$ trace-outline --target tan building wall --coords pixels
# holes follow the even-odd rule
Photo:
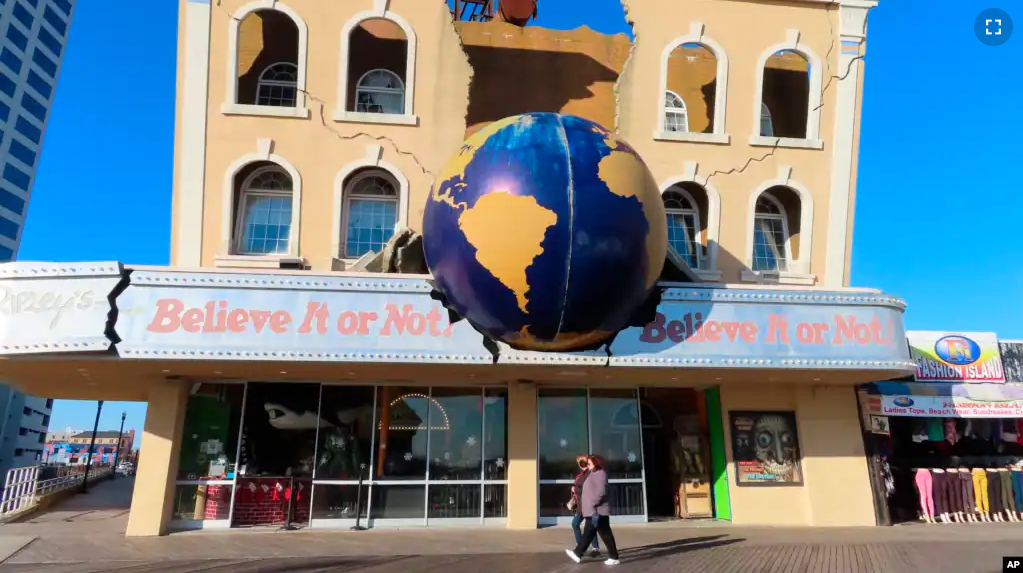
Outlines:
[[[734,282],[758,280],[746,270],[751,262],[753,194],[778,183],[790,186],[791,192],[778,191],[790,223],[792,261],[781,283],[847,285],[855,175],[855,156],[862,74],[857,76],[854,103],[837,110],[839,81],[831,77],[841,55],[834,47],[849,26],[844,11],[865,13],[872,2],[845,0],[841,6],[812,2],[685,0],[685,18],[663,18],[663,8],[654,0],[629,0],[628,11],[638,42],[586,29],[558,31],[499,23],[453,22],[444,1],[356,0],[340,4],[295,0],[289,3],[237,0],[194,6],[182,0],[178,92],[172,265],[266,267],[275,262],[230,256],[234,220],[233,174],[261,159],[282,163],[294,173],[297,217],[291,252],[314,270],[340,269],[341,179],[360,167],[377,165],[391,170],[404,191],[398,221],[417,230],[433,177],[466,135],[501,117],[527,111],[554,111],[580,115],[614,128],[641,153],[660,183],[688,182],[706,187],[700,223],[707,279]],[[406,83],[413,100],[405,117],[352,117],[355,81],[374,66],[392,68]],[[236,104],[253,102],[255,76],[275,60],[295,60],[299,65],[297,110]],[[664,134],[661,121],[665,88],[681,95],[689,109],[689,134]],[[760,99],[770,106],[778,137],[804,131],[808,137],[760,138]],[[853,151],[844,195],[832,179],[840,148]],[[835,120],[842,114],[856,117],[854,134],[833,142]],[[278,9],[278,13],[240,11],[253,6]],[[844,208],[831,213],[831,196],[839,197]],[[415,40],[410,60],[401,38]],[[839,232],[829,240],[828,228],[835,223]],[[345,30],[352,30],[350,44],[341,41]]]

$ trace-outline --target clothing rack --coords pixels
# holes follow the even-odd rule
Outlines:
[[[919,518],[928,523],[1023,522],[1023,470],[1017,467],[989,467],[997,462],[992,461],[985,466],[961,467],[913,467],[914,481],[919,499]]]

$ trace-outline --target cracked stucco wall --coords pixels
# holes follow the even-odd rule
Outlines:
[[[735,2],[728,0],[685,0],[677,3],[674,17],[666,19],[663,4],[655,0],[621,0],[635,35],[634,50],[617,85],[618,132],[639,151],[660,184],[691,177],[693,164],[697,181],[709,180],[721,200],[718,249],[718,266],[725,282],[738,282],[743,268],[749,234],[751,193],[764,182],[778,178],[780,166],[791,167],[791,178],[806,187],[813,199],[813,225],[809,271],[822,281],[825,263],[832,152],[828,143],[833,137],[835,91],[828,87],[838,56],[838,7],[827,4],[764,2]],[[703,23],[705,35],[724,47],[728,60],[725,130],[729,137],[729,145],[653,140],[658,124],[662,52],[676,39],[689,34],[693,23]],[[758,100],[757,61],[766,48],[786,41],[787,30],[799,30],[799,44],[813,50],[824,62],[819,138],[825,142],[822,150],[751,146],[748,139],[759,131],[759,117],[754,115],[754,105]]]
[[[471,71],[444,0],[390,0],[387,9],[405,19],[417,34],[417,47],[414,113],[419,117],[419,126],[360,124],[334,121],[333,114],[339,107],[340,46],[343,25],[354,15],[374,9],[375,0],[348,0],[344,2],[292,1],[288,5],[301,15],[308,28],[308,56],[306,88],[310,119],[224,115],[220,109],[226,98],[228,71],[228,30],[233,16],[249,0],[212,0],[205,183],[202,231],[202,266],[213,266],[215,257],[222,254],[222,211],[225,173],[238,158],[257,152],[259,139],[272,139],[272,152],[290,161],[302,176],[300,253],[315,270],[329,270],[337,241],[332,232],[335,207],[335,179],[344,166],[363,160],[379,146],[379,159],[395,166],[409,180],[408,220],[411,227],[418,229],[426,199],[435,174],[463,140]],[[175,219],[175,232],[188,232],[188,223]]]

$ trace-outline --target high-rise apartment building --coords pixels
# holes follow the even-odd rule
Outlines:
[[[16,259],[47,123],[64,54],[75,0],[7,0],[0,3],[0,134],[0,263]],[[40,458],[51,412],[52,400],[29,396],[5,386],[0,386],[0,468],[0,480],[9,468],[35,464]]]
[[[0,7],[0,128],[0,160],[0,261],[10,261],[16,258],[47,122],[64,53],[75,0],[7,0]]]

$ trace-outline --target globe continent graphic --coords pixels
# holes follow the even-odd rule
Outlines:
[[[650,171],[635,151],[602,126],[582,118],[551,113],[529,113],[496,121],[468,138],[438,177],[425,208],[423,229],[424,253],[438,290],[444,294],[450,307],[486,335],[521,350],[566,351],[597,346],[626,325],[633,312],[647,299],[663,268],[667,245],[666,217],[659,191]]]

